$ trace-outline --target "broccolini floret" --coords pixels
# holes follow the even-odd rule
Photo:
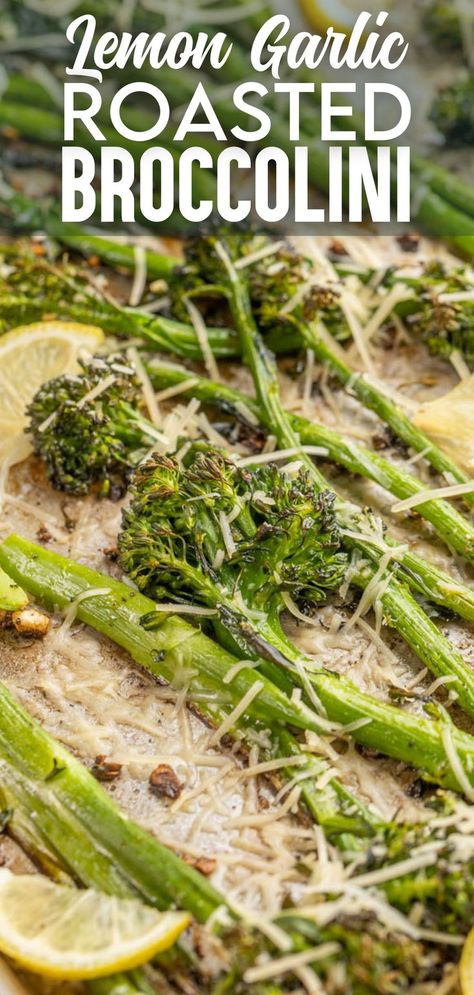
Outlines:
[[[280,328],[288,332],[287,309],[295,295],[302,306],[304,317],[310,320],[317,314],[322,316],[328,329],[336,340],[344,341],[350,338],[350,331],[340,305],[340,295],[336,285],[329,285],[322,274],[320,280],[315,280],[313,263],[294,249],[289,242],[272,242],[264,236],[237,235],[217,240],[211,236],[190,240],[186,246],[185,263],[170,280],[173,315],[183,321],[186,317],[186,298],[198,299],[201,311],[209,324],[220,323],[222,315],[222,288],[219,283],[223,264],[215,250],[216,243],[224,245],[227,254],[245,278],[251,300],[253,313],[261,329],[272,335]]]
[[[470,365],[474,360],[474,287],[471,275],[462,267],[452,269],[439,262],[433,262],[426,265],[419,277],[406,283],[414,285],[415,297],[401,308],[405,311],[405,319],[411,331],[425,342],[431,354],[447,358],[455,350],[459,351]]]
[[[429,0],[428,5],[423,17],[423,26],[432,41],[441,49],[454,51],[462,49],[462,32],[459,14],[452,0]]]
[[[155,427],[140,414],[141,386],[132,367],[121,356],[107,358],[97,357],[80,362],[80,372],[75,376],[61,376],[43,384],[28,407],[29,425],[27,430],[31,435],[34,452],[44,461],[48,477],[55,488],[75,495],[83,495],[95,488],[100,495],[118,498],[124,492],[130,470],[155,442],[161,438]]]
[[[181,465],[174,459],[154,454],[137,468],[132,478],[132,506],[125,511],[119,547],[122,566],[139,588],[155,599],[197,603],[213,611],[241,647],[251,645],[257,653],[280,663],[289,650],[278,620],[287,596],[303,604],[321,604],[341,585],[348,559],[341,549],[339,532],[334,513],[334,495],[328,491],[317,495],[306,471],[290,476],[273,466],[251,469],[240,467],[221,450],[195,443]]]
[[[438,94],[433,104],[430,114],[430,119],[449,144],[460,146],[472,146],[474,142],[474,76],[470,75],[465,78],[457,81],[442,89]]]

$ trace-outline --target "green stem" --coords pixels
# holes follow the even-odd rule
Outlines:
[[[96,256],[106,265],[134,272],[136,265],[136,251],[134,247],[113,239],[85,232],[80,234],[80,225],[74,225],[75,233],[69,234],[62,232],[58,237],[61,243],[88,258]],[[147,249],[146,256],[147,280],[154,280],[169,277],[179,261],[173,257],[162,255]]]
[[[202,676],[191,680],[189,696],[202,709],[202,689],[209,689],[208,672],[222,689],[223,675],[234,658],[192,627],[169,615],[159,630],[145,631],[140,619],[154,610],[154,603],[125,585],[12,534],[0,547],[0,565],[42,603],[64,607],[85,591],[109,586],[110,595],[96,595],[77,603],[77,618],[110,638],[129,652],[134,660],[153,675],[179,687],[178,650],[185,648],[186,671],[192,668]],[[354,740],[418,768],[431,780],[458,791],[462,788],[446,757],[442,735],[445,723],[410,714],[362,693],[348,680],[326,672],[311,674],[311,680],[330,720],[346,724],[366,718],[366,723],[351,734]],[[13,707],[11,696],[0,688],[0,731],[0,753],[8,762],[13,754],[27,776],[44,778],[55,771],[54,754],[45,750],[41,731],[35,728],[34,742],[22,722],[17,726],[18,706]],[[267,686],[247,713],[252,722],[257,718],[270,728],[280,720],[282,728],[293,725],[304,727],[303,713],[284,695],[279,697],[276,688],[258,677]],[[452,726],[452,739],[467,778],[474,784],[474,738]],[[108,815],[102,824],[101,835],[109,852],[118,854],[121,836],[113,820]],[[61,801],[74,800],[70,780],[60,772],[47,783]],[[232,683],[240,700],[249,686],[250,674],[243,669]],[[177,865],[172,861],[161,880],[162,886],[171,885]],[[209,906],[209,895],[196,894],[196,912]],[[87,827],[92,833],[96,817],[91,806]],[[142,859],[137,866],[133,860],[131,879],[135,884]],[[151,857],[144,844],[143,865]],[[55,756],[60,767],[64,760],[62,751]],[[317,728],[317,720],[306,722],[306,727]],[[287,702],[284,716],[279,701]],[[87,774],[78,762],[82,780]],[[126,836],[128,824],[125,820],[123,832]]]
[[[108,578],[106,583],[111,589],[109,613],[105,604],[101,605],[102,631],[118,642],[115,630],[118,626],[123,634],[120,643],[151,672],[177,687],[183,679],[190,680],[189,693],[199,711],[219,726],[231,709],[236,707],[258,678],[264,685],[258,696],[239,721],[239,734],[245,737],[247,730],[263,724],[265,729],[271,729],[278,746],[279,727],[287,722],[298,728],[320,730],[325,724],[304,705],[296,706],[289,701],[286,687],[274,686],[271,672],[267,677],[264,661],[258,674],[250,668],[240,673],[226,687],[225,678],[229,669],[235,664],[235,658],[224,649],[218,648],[197,630],[178,618],[157,615],[159,629],[147,633],[140,624],[141,617],[155,611],[153,602]],[[329,832],[362,832],[372,823],[367,809],[334,779],[324,796],[317,787],[317,779],[328,769],[326,761],[318,761],[307,755],[307,767],[311,774],[303,789],[303,800],[312,815],[323,823]],[[51,553],[47,564],[42,551],[40,564],[36,562],[35,590],[38,597],[45,596],[46,577],[57,576],[61,561]],[[89,588],[92,574],[86,575],[72,563],[68,583],[68,598],[59,600],[57,588],[51,589],[49,603],[66,605],[70,600],[73,578],[77,586],[75,597]],[[292,737],[292,751],[305,755],[296,739]],[[290,765],[283,774],[289,781],[295,774]],[[26,554],[35,557],[35,547],[23,546]],[[118,619],[117,603],[124,605]],[[346,817],[345,810],[351,808],[352,814]],[[290,682],[290,697],[294,686]],[[96,628],[99,623],[94,615]]]
[[[0,760],[0,801],[3,808],[12,813],[8,825],[8,831],[43,872],[54,880],[71,884],[71,878],[85,886],[125,898],[137,897],[137,891],[130,887],[121,876],[117,866],[104,855],[74,816],[61,806],[53,795],[44,785],[40,787],[23,776],[9,763]],[[102,979],[100,983],[90,982],[87,989],[94,995],[154,995],[143,973],[134,971],[134,977],[123,975]]]
[[[268,431],[276,437],[279,447],[296,449],[318,491],[330,489],[330,484],[301,447],[301,441],[281,403],[276,367],[256,327],[245,282],[233,264],[222,242],[215,239],[213,247],[225,270],[225,284],[223,290],[228,299],[235,326],[241,338],[243,356],[252,373],[261,419]],[[394,554],[395,562],[402,564],[405,581],[418,593],[429,591],[429,596],[438,602],[440,595],[445,603],[448,596],[456,601],[459,595],[458,585],[415,554],[400,548],[399,543],[385,535],[382,542],[375,535],[360,508],[339,498],[336,505],[339,522],[345,532],[345,544],[366,561],[368,557],[373,565],[368,573],[359,572],[364,586],[368,583],[381,559],[382,549],[399,548]],[[442,635],[414,601],[406,588],[385,570],[383,578],[387,583],[380,601],[389,618],[392,598],[397,596],[400,606],[413,620],[417,615],[420,627],[431,635],[430,650],[423,646],[423,661],[439,676],[454,676],[453,689],[458,696],[459,704],[470,717],[474,717],[474,674],[461,655]],[[411,624],[407,629],[411,645],[419,645],[415,630]],[[437,651],[432,655],[431,647]]]
[[[94,586],[93,578],[101,577],[102,585],[110,588],[110,594],[80,604],[81,617],[127,650],[133,658],[157,676],[176,686],[184,674],[189,680],[189,692],[205,715],[212,721],[222,722],[227,703],[232,707],[254,687],[255,673],[251,668],[241,671],[227,687],[224,680],[228,671],[235,663],[235,658],[223,649],[217,650],[216,645],[197,629],[175,615],[157,612],[154,602],[110,577],[98,574],[18,537],[10,536],[0,550],[3,566],[12,577],[13,558],[16,572],[26,571],[28,582],[27,590],[48,604],[65,608],[73,600]],[[309,710],[297,703],[291,703],[262,677],[263,688],[245,713],[249,723],[263,723],[267,729],[274,723],[291,724],[297,728],[321,731],[321,726]],[[140,619],[155,613],[159,626],[148,632],[140,623]],[[62,587],[61,574],[67,564],[68,569]]]
[[[58,149],[63,145],[63,123],[61,115],[56,112],[15,102],[0,98],[0,127],[13,129],[23,136],[30,140],[53,146]],[[196,199],[209,199],[215,202],[216,192],[215,177],[208,172],[200,171],[195,174],[193,187]],[[120,136],[119,145],[132,155],[135,162],[139,162],[140,158],[151,146],[144,142],[136,142]],[[75,136],[76,140],[93,154],[97,155],[97,141],[91,138],[88,128],[77,123]],[[179,162],[180,152],[174,140],[174,131],[172,130],[160,135],[160,145],[170,152],[176,167]],[[118,134],[113,129],[102,124],[101,129],[106,144],[113,146],[117,145]]]
[[[202,360],[202,350],[193,327],[175,320],[114,304],[95,295],[85,283],[64,275],[58,270],[53,272],[42,264],[38,265],[23,256],[20,261],[21,271],[26,275],[19,288],[10,281],[1,284],[1,317],[4,328],[41,319],[46,314],[65,319],[99,326],[108,334],[142,339],[151,349],[169,354],[177,354],[183,358]],[[3,207],[10,215],[19,211],[28,219],[28,228],[44,228],[44,218],[39,217],[36,205],[0,182],[0,213]],[[219,358],[235,358],[239,353],[238,337],[234,331],[223,328],[209,328],[208,333],[210,346]],[[10,246],[1,249],[10,260],[14,259]]]
[[[404,473],[378,455],[353,442],[349,443],[331,429],[295,415],[289,415],[289,420],[303,445],[320,445],[327,449],[329,459],[353,472],[366,476],[402,497],[415,492],[410,481],[414,481],[417,491],[425,487],[409,475]],[[196,397],[206,403],[216,406],[240,420],[244,419],[247,411],[255,426],[255,418],[261,418],[259,405],[249,396],[225,384],[218,384],[190,373],[182,368],[153,360],[146,365],[152,382],[157,389],[189,383],[189,388],[183,392],[182,397]],[[407,551],[403,558],[403,565],[416,593],[455,613],[468,621],[474,621],[474,595],[469,587],[452,579],[449,574],[439,570],[411,551]],[[454,511],[446,502],[436,499],[419,506],[419,512],[436,527],[451,546],[451,540],[448,522],[452,522],[456,531],[458,516],[464,529],[465,520]],[[320,486],[328,487],[329,483],[320,477]]]
[[[399,407],[361,374],[354,372],[339,355],[334,352],[321,336],[315,323],[307,324],[300,321],[297,328],[308,348],[312,349],[315,355],[363,405],[376,413],[390,428],[394,434],[413,450],[424,453],[425,458],[441,475],[448,474],[458,483],[469,483],[469,478],[433,441],[414,425]],[[474,493],[463,496],[474,508]]]
[[[1,716],[0,721],[0,757],[21,775],[44,788],[50,793],[52,802],[66,809],[81,825],[99,849],[104,884],[115,865],[119,868],[125,882],[150,904],[163,908],[175,905],[188,909],[198,921],[204,922],[222,901],[209,882],[120,812],[110,797],[86,769],[24,712],[4,685],[0,685]],[[93,848],[81,858],[81,862],[99,859]],[[111,863],[110,871],[105,869],[103,858]],[[68,818],[68,833],[72,824]]]

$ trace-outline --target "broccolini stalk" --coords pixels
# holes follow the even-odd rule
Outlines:
[[[18,134],[27,139],[60,148],[63,142],[63,121],[61,113],[12,101],[0,96],[0,125],[3,129],[14,128]],[[214,201],[216,197],[216,179],[210,171],[205,172],[201,170],[196,172],[195,185],[195,193],[197,197]],[[120,135],[120,145],[128,151],[136,162],[140,161],[141,155],[151,147],[149,143],[133,141]],[[179,161],[180,152],[174,140],[175,129],[171,128],[160,136],[160,143],[172,156],[176,166]],[[93,155],[96,151],[96,142],[92,138],[88,128],[76,122],[76,137],[83,147],[89,149]],[[117,144],[118,135],[114,128],[101,124],[101,130],[107,142],[112,146]],[[211,152],[215,147],[213,143]]]
[[[75,847],[88,854],[87,870],[84,880],[97,880],[93,862],[110,862],[111,869],[116,870],[135,857],[140,861],[135,838],[128,844],[132,851],[109,858],[109,848],[105,848],[88,811],[91,805],[96,821],[105,813],[110,821],[111,810],[119,826],[123,822],[138,831],[138,826],[123,816],[103,790],[81,764],[40,728],[15,702],[15,736],[20,732],[23,743],[29,741],[32,750],[61,756],[61,766],[49,780],[36,770],[27,776],[23,773],[23,757],[15,751],[15,741],[11,744],[9,762],[0,762],[0,791],[14,808],[13,820],[18,816],[34,823],[34,831],[49,840],[53,834],[61,862],[75,867],[76,878],[81,881]],[[366,923],[363,932],[356,916],[352,922],[334,922],[321,929],[295,912],[291,919],[282,918],[282,929],[288,927],[289,941],[296,953],[324,943],[338,941],[328,949],[328,956],[315,965],[323,980],[330,975],[335,953],[351,986],[360,972],[360,968],[353,974],[353,964],[363,962],[368,992],[379,992],[380,977],[390,977],[390,993],[403,993],[408,983],[427,970],[427,954],[431,971],[438,960],[422,944],[391,932],[374,921]],[[244,983],[243,975],[262,953],[275,956],[270,944],[263,941],[242,921],[237,921],[235,928],[218,927],[230,955],[228,970],[217,979],[203,979],[199,989],[203,994],[278,995],[293,990],[292,978],[281,977],[280,985]],[[88,990],[95,995],[149,995],[156,990],[139,971],[87,984]],[[164,975],[157,977],[164,995],[172,995],[179,989],[179,953],[174,951],[162,958]],[[191,907],[195,905],[188,865],[177,858],[173,858],[185,877],[180,893]],[[137,890],[149,904],[169,906],[169,897],[165,890],[159,902],[149,896],[149,886],[142,891],[135,881],[130,893],[136,896]],[[3,730],[11,715],[10,707],[0,718],[0,750],[3,754]],[[231,917],[232,913],[224,897],[214,890],[213,896],[219,907]],[[156,856],[158,872],[171,854],[164,846]],[[64,789],[65,780],[76,788],[74,801]],[[112,882],[107,893],[117,893],[115,887]],[[152,865],[150,872],[159,880]],[[173,983],[176,972],[177,986]]]
[[[456,482],[469,483],[468,477],[434,442],[412,423],[408,416],[367,377],[352,370],[339,353],[333,350],[320,329],[319,320],[329,318],[329,331],[341,316],[335,290],[314,286],[304,292],[312,272],[312,264],[289,248],[276,253],[276,259],[281,264],[277,280],[273,277],[269,263],[265,260],[250,273],[250,292],[257,319],[262,329],[273,328],[276,324],[293,325],[299,336],[329,370],[364,406],[375,412],[398,438],[425,458],[441,474],[447,474]],[[414,330],[427,339],[431,350],[448,354],[455,348],[461,348],[467,358],[471,356],[471,340],[474,326],[472,302],[445,304],[437,301],[437,291],[442,285],[452,293],[466,290],[465,282],[457,272],[449,277],[443,270],[428,268],[419,281],[406,280],[407,286],[416,290],[416,300],[402,305]],[[464,497],[474,507],[474,492]],[[473,549],[472,536],[467,546]]]
[[[0,756],[3,762],[35,785],[43,799],[42,790],[46,788],[51,800],[49,813],[50,827],[56,805],[65,809],[71,826],[77,820],[99,851],[90,848],[88,854],[84,843],[82,852],[76,852],[76,845],[71,845],[71,860],[77,860],[83,866],[89,863],[90,873],[95,873],[96,860],[100,867],[104,885],[112,873],[141,895],[148,903],[164,908],[174,904],[187,909],[200,921],[205,921],[221,901],[211,884],[191,867],[186,865],[168,849],[119,812],[112,800],[88,771],[25,713],[4,685],[0,685],[1,710],[0,729]]]
[[[105,264],[112,267],[134,272],[137,264],[137,255],[135,247],[112,239],[85,231],[80,234],[78,230],[79,226],[75,224],[75,231],[69,235],[61,232],[60,239],[61,243],[88,258],[97,257]],[[153,251],[147,250],[146,255],[146,268],[148,280],[155,280],[168,277],[177,264],[177,260],[172,256],[165,256]]]
[[[7,246],[5,251],[12,268],[7,279],[0,277],[0,297],[1,307],[0,330],[6,330],[17,325],[40,320],[46,315],[100,326],[106,333],[125,337],[140,338],[151,348],[157,351],[177,354],[184,358],[202,359],[202,351],[194,328],[188,324],[114,304],[102,297],[90,283],[79,275],[74,267],[58,269],[24,256],[16,257]],[[239,343],[235,332],[222,328],[209,329],[209,337],[211,346],[218,356],[231,358],[239,355]],[[34,216],[30,227],[36,227]]]
[[[347,441],[343,435],[331,428],[301,416],[290,414],[290,420],[304,445],[319,447],[326,451],[324,458],[350,472],[372,480],[397,497],[403,499],[426,490],[425,485],[413,475],[405,471],[379,454],[351,440]],[[146,361],[147,372],[154,387],[157,391],[182,385],[181,398],[196,397],[204,403],[217,407],[237,420],[253,426],[259,418],[259,408],[252,397],[226,384],[218,383],[191,373],[186,369],[154,358]],[[474,540],[474,530],[466,520],[449,502],[436,498],[417,505],[417,513],[431,524],[448,547],[472,562],[474,558],[471,548]],[[467,616],[474,621],[474,606],[468,604]]]
[[[226,685],[225,678],[236,659],[207,637],[177,617],[164,615],[162,625],[152,631],[144,628],[142,620],[156,609],[154,602],[112,578],[89,569],[13,534],[0,547],[0,566],[42,603],[64,608],[86,591],[109,587],[110,595],[97,595],[77,602],[77,617],[127,650],[135,661],[149,672],[176,687],[182,687],[182,673],[190,674],[188,697],[210,721],[218,722],[223,711],[223,701],[231,707],[241,701],[257,680],[264,685],[245,712],[245,721],[268,730],[278,726],[321,731],[321,719],[252,670],[243,669]],[[322,670],[311,675],[311,682],[331,722],[347,725],[366,720],[351,732],[353,739],[419,769],[434,782],[459,791],[474,783],[474,738],[454,727],[448,727],[448,733],[460,763],[457,776],[446,753],[446,719],[428,720],[379,701],[361,692],[348,680]]]
[[[77,882],[109,894],[115,894],[123,898],[137,898],[137,892],[121,877],[116,865],[95,847],[93,839],[85,832],[76,818],[60,805],[44,785],[40,786],[29,780],[9,763],[2,760],[0,764],[0,802],[4,812],[8,812],[8,831],[41,870],[50,877],[62,883]],[[154,995],[142,970],[129,975],[122,974],[86,984],[86,988],[93,995]]]
[[[120,813],[110,798],[84,767],[35,723],[14,700],[8,691],[0,684],[0,783],[6,802],[20,810],[20,817],[34,821],[34,831],[76,879],[97,884],[112,893],[126,894],[130,887],[149,903],[163,907],[174,901],[206,919],[212,906],[227,906],[225,899],[201,878],[196,892],[196,873]],[[421,846],[430,841],[429,827],[399,827],[389,824],[379,829],[377,860],[385,870],[384,853],[390,865],[401,865],[373,885],[389,888],[395,906],[407,911],[416,900],[430,900],[428,925],[430,929],[454,929],[468,921],[470,896],[469,879],[462,888],[457,866],[452,866],[452,878],[445,860],[458,852],[438,833],[434,834],[443,860],[443,879],[423,870],[432,866],[429,859],[421,868],[402,865],[409,846]],[[352,979],[350,964],[365,964],[368,991],[380,992],[380,979],[388,970],[393,992],[403,991],[410,978],[420,978],[422,950],[400,938],[393,949],[385,928],[378,927],[373,920],[364,923],[364,954],[356,940],[360,927],[357,917],[319,929],[303,909],[282,915],[281,924],[290,931],[295,950],[333,939],[340,941],[339,959]],[[94,622],[101,631],[107,628],[122,645],[134,624],[142,643],[150,638],[137,621],[133,622],[135,608],[126,603],[129,596],[142,603],[145,599],[113,581],[118,596],[114,613],[111,600],[101,595],[91,595],[89,610],[85,599],[78,604],[78,614]],[[412,727],[411,750],[419,748],[425,735],[424,747],[439,749],[439,725],[398,713],[400,724],[394,719],[393,740],[403,737],[406,717]],[[229,989],[224,982],[212,991],[240,991],[242,967],[262,949],[243,932],[235,941],[235,966],[229,969],[234,985]],[[58,561],[57,586],[49,587],[47,598],[63,603],[74,578],[67,560],[53,554],[53,561]],[[454,750],[467,750],[474,759],[474,740],[453,728],[451,735]],[[93,585],[107,579],[73,563],[76,581],[80,571]],[[29,560],[29,570],[37,571],[44,551],[21,540],[21,546],[37,552],[37,560]],[[408,952],[409,948],[417,963],[409,967]],[[9,540],[10,552],[19,542],[14,539]],[[466,767],[469,754],[462,754]],[[362,855],[360,871],[365,872]],[[77,597],[78,584],[72,584]]]
[[[287,756],[299,753],[303,761],[306,756],[307,779],[302,786],[302,801],[313,817],[324,825],[329,834],[338,834],[345,832],[369,833],[380,821],[334,777],[324,791],[317,786],[320,777],[327,774],[329,764],[325,761],[306,753],[294,737],[289,737],[287,753],[279,752],[279,725],[288,723],[297,728],[326,731],[327,723],[303,705],[288,700],[287,693],[292,694],[293,685],[274,686],[263,672],[255,701],[251,701],[256,674],[249,668],[236,675],[230,683],[226,680],[228,672],[236,663],[235,657],[217,647],[192,627],[176,618],[170,623],[162,613],[157,614],[154,602],[131,594],[129,589],[120,584],[114,597],[122,599],[127,591],[127,602],[133,606],[138,597],[134,626],[129,633],[132,643],[126,646],[131,651],[133,641],[148,643],[150,648],[145,656],[148,669],[178,687],[189,680],[189,694],[196,708],[212,722],[219,726],[244,697],[249,696],[249,707],[239,722],[239,736],[252,742],[253,729],[271,730],[273,744],[270,751],[271,755]],[[160,633],[147,635],[141,624],[142,616],[158,619]],[[290,781],[294,775],[294,770],[290,762],[287,769],[282,769],[282,775]],[[166,649],[166,658],[158,659],[160,653],[165,651],[158,644]],[[55,594],[50,596],[53,604],[58,602]],[[136,645],[132,654],[136,660],[138,650]],[[153,671],[153,659],[157,665]]]
[[[110,588],[110,595],[91,599],[86,613],[90,610],[94,625],[128,650],[137,662],[147,662],[147,668],[175,686],[189,676],[189,694],[202,698],[200,709],[209,720],[220,724],[226,704],[232,707],[254,688],[255,674],[252,669],[243,669],[227,686],[224,678],[236,659],[224,650],[217,653],[215,644],[185,621],[167,613],[159,613],[162,623],[156,630],[148,633],[139,620],[156,612],[155,603],[113,579],[88,570],[19,537],[11,537],[2,545],[1,560],[15,547],[24,563],[28,560],[33,569],[26,588],[41,600],[64,607],[91,586],[90,581],[101,577],[102,585]],[[289,703],[285,696],[262,677],[263,686],[248,708],[248,723],[270,727],[274,723],[289,724],[303,730],[322,731],[324,723],[298,702]],[[51,580],[59,578],[59,571],[70,566],[70,580],[66,584],[68,593],[61,597],[61,591],[42,586],[51,570]],[[15,579],[9,558],[2,566]],[[114,637],[113,630],[115,623],[120,628]],[[192,662],[199,671],[195,676],[192,670]],[[123,609],[117,610],[121,599],[123,603]]]
[[[285,592],[298,600],[319,604],[341,586],[348,564],[333,510],[335,495],[328,491],[317,494],[306,471],[290,478],[273,466],[251,471],[239,468],[224,452],[204,444],[195,444],[184,458],[182,466],[172,458],[153,455],[136,469],[132,483],[132,504],[124,513],[119,548],[122,567],[140,589],[156,600],[198,603],[212,608],[241,647],[251,643],[256,655],[286,665],[286,660],[298,661],[301,655],[283,633],[278,619],[285,606]]]
[[[469,715],[474,715],[474,680],[472,672],[458,652],[438,631],[401,583],[382,566],[380,557],[394,550],[393,557],[402,568],[400,575],[407,584],[438,602],[440,594],[445,604],[446,584],[452,588],[453,582],[446,575],[438,576],[431,566],[415,554],[399,546],[381,531],[381,523],[373,522],[355,505],[339,500],[335,508],[347,543],[368,565],[358,571],[357,582],[366,587],[378,570],[377,579],[387,581],[380,601],[388,616],[397,627],[403,626],[403,634],[428,667],[440,675],[454,677],[453,687],[459,697],[459,702]],[[300,439],[281,403],[275,365],[258,332],[254,319],[248,286],[249,274],[243,275],[249,243],[248,239],[232,238],[232,244],[212,236],[195,241],[188,250],[188,265],[183,268],[180,282],[181,292],[205,300],[219,293],[228,301],[236,328],[241,337],[243,355],[252,372],[258,400],[261,419],[269,431],[273,433],[282,449],[293,449],[307,470],[317,490],[328,490],[327,481],[301,446]],[[429,639],[430,647],[413,638],[412,624],[418,615],[420,629]],[[404,611],[409,622],[403,623]],[[394,604],[401,609],[394,612]]]

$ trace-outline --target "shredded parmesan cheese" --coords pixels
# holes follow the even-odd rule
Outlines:
[[[393,505],[391,509],[392,513],[400,513],[413,508],[428,501],[433,500],[460,496],[474,492],[474,479],[466,483],[459,483],[452,485],[435,489],[430,489],[422,490],[406,499]]]
[[[474,802],[474,788],[469,779],[463,767],[455,746],[450,725],[446,722],[443,726],[441,736],[447,759],[458,784],[470,802]]]
[[[250,266],[257,262],[258,262],[269,256],[277,254],[285,245],[284,239],[279,241],[272,242],[264,246],[260,250],[242,257],[234,263],[235,269],[239,270]]]
[[[127,352],[129,358],[136,371],[139,380],[142,386],[144,400],[152,422],[156,425],[160,425],[161,419],[159,409],[150,379],[143,363],[135,347],[131,347]]]
[[[364,365],[365,369],[369,372],[374,373],[374,366],[365,341],[363,330],[350,305],[347,300],[347,293],[342,293],[340,299],[340,305],[345,317],[353,337],[355,346]]]
[[[136,307],[140,304],[143,294],[146,288],[147,274],[147,258],[145,248],[138,244],[134,246],[134,254],[135,268],[133,281],[129,299],[129,307]]]
[[[64,614],[64,618],[58,634],[64,634],[69,631],[75,620],[78,607],[82,602],[90,598],[100,596],[104,596],[110,594],[110,588],[92,588],[80,593],[68,606]]]
[[[237,548],[232,533],[228,518],[222,509],[219,513],[219,522],[226,551],[228,558],[230,559],[234,556]]]
[[[293,973],[298,968],[334,956],[338,953],[340,948],[338,943],[332,942],[328,942],[312,949],[300,953],[290,954],[288,956],[271,960],[260,966],[253,967],[247,970],[244,975],[244,980],[248,983],[254,983],[271,979],[282,974]]]
[[[240,400],[236,402],[235,407],[236,412],[249,424],[256,427],[260,424],[259,418],[257,416],[243,401]]]
[[[211,736],[209,742],[209,746],[216,745],[238,721],[240,717],[244,714],[250,705],[264,688],[264,683],[257,680],[249,689],[240,702],[229,714]]]
[[[243,660],[238,662],[230,668],[225,676],[224,675],[223,682],[225,685],[230,684],[241,671],[245,669],[253,669],[259,666],[260,661]]]
[[[471,376],[471,372],[463,356],[459,350],[453,350],[450,354],[449,358],[452,365],[459,377],[460,381],[469,380]]]
[[[388,583],[390,583],[391,575],[384,576],[391,561],[398,556],[406,552],[407,548],[405,545],[388,549],[381,558],[377,571],[370,580],[365,589],[356,610],[346,624],[347,629],[351,628],[382,598]]]
[[[185,614],[199,616],[210,617],[217,614],[217,610],[201,606],[192,605],[177,603],[173,603],[163,603],[155,604],[155,611],[160,612],[176,614]]]
[[[365,342],[369,342],[390,315],[394,308],[401,303],[411,299],[414,293],[404,285],[400,283],[394,285],[382,300],[379,306],[364,329],[363,334]]]
[[[245,779],[267,774],[279,769],[287,767],[303,765],[307,764],[308,760],[304,755],[296,755],[285,757],[280,757],[270,760],[261,762],[243,769],[240,776]]]
[[[111,386],[115,383],[116,379],[115,374],[110,374],[98,383],[77,402],[77,409],[82,409],[87,404],[95,400]]]
[[[457,677],[453,675],[446,675],[438,678],[427,688],[425,694],[429,697],[433,695],[439,688],[454,682],[457,682]]]
[[[210,345],[206,326],[201,314],[192,300],[185,297],[185,305],[188,312],[198,340],[207,372],[210,378],[216,381],[220,380],[218,367]]]
[[[404,876],[433,865],[437,860],[437,854],[433,852],[414,856],[403,861],[386,866],[379,869],[350,879],[351,884],[360,887],[371,887],[375,885],[379,885]]]
[[[438,295],[438,302],[443,303],[451,304],[458,303],[462,303],[474,301],[474,288],[470,291],[447,292]]]
[[[324,456],[328,456],[328,449],[321,447],[308,445],[284,450],[275,450],[236,460],[238,466],[243,467],[265,464],[287,459],[304,453],[308,455]]]
[[[295,618],[304,623],[311,626],[319,627],[320,624],[318,620],[305,615],[301,612],[291,596],[288,592],[282,591],[281,597],[287,609]]]
[[[155,398],[157,402],[168,400],[182,393],[184,393],[192,389],[198,382],[196,378],[190,378],[178,384],[171,386],[156,393]]]

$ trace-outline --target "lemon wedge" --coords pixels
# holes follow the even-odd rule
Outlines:
[[[23,433],[27,420],[24,411],[43,382],[57,376],[75,371],[79,355],[84,351],[90,353],[97,351],[104,339],[102,329],[92,326],[56,321],[44,321],[14,329],[0,337],[0,460],[7,460],[12,465],[24,459],[31,451],[29,440]]]
[[[431,439],[469,475],[474,477],[474,374],[461,382],[449,392],[436,400],[423,405],[418,409],[413,418],[414,424]]]
[[[158,953],[171,947],[190,922],[190,916],[183,912],[160,912],[133,899],[122,899],[89,889],[81,890],[54,883],[41,875],[16,875],[0,867],[0,951],[28,970],[46,977],[64,980],[77,980],[98,978],[143,965]]]
[[[337,31],[346,33],[352,30],[361,12],[367,11],[376,15],[382,10],[390,10],[390,4],[385,3],[382,8],[379,1],[369,0],[364,4],[357,0],[300,0],[300,5],[302,12],[311,26],[317,31],[323,35],[331,25]]]

